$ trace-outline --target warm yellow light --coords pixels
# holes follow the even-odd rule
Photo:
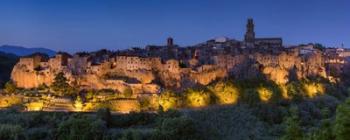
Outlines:
[[[268,102],[271,98],[273,94],[274,93],[270,90],[264,87],[259,87],[261,88],[258,88],[257,92],[258,92],[260,100],[264,102]]]
[[[174,93],[170,91],[166,91],[162,93],[159,98],[159,105],[162,106],[163,110],[166,111],[170,109],[176,108],[178,100],[178,99],[175,94],[176,93]]]
[[[118,101],[110,102],[110,109],[114,111],[117,111],[121,113],[137,112],[141,111],[140,103],[136,100],[122,100]]]
[[[308,97],[312,98],[318,95],[320,95],[324,94],[325,90],[323,85],[319,83],[307,83],[309,84],[304,84],[304,86],[303,86],[305,90]]]
[[[1,96],[0,99],[0,108],[4,108],[14,106],[12,105],[22,104],[22,100],[18,97],[14,96]]]
[[[78,111],[82,111],[83,107],[83,105],[82,101],[80,97],[78,97],[75,102],[74,105],[75,109],[74,107],[74,110],[80,112]]]
[[[76,103],[75,105],[74,103],[75,111],[79,111],[77,112],[82,111],[83,107],[82,103]]]
[[[27,111],[39,111],[43,109],[44,104],[41,100],[40,102],[32,102],[27,104],[26,107],[27,107]]]
[[[187,98],[188,104],[192,107],[202,107],[208,105],[210,101],[210,95],[206,93],[203,91],[198,91],[190,90],[187,94]]]
[[[164,111],[166,111],[172,108],[175,108],[176,106],[176,102],[172,99],[162,99],[164,100],[160,100],[159,103],[162,107]]]
[[[227,83],[221,82],[219,83],[218,83],[214,86],[209,87],[209,88],[215,95],[218,99],[220,104],[233,104],[237,103],[239,96],[239,92],[237,88],[231,83]]]
[[[281,89],[282,97],[285,99],[291,99],[291,98],[288,94],[288,90],[286,86],[287,85],[279,85],[280,89]]]

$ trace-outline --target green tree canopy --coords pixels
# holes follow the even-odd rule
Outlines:
[[[75,140],[79,139],[86,140],[91,140],[102,139],[103,135],[107,128],[106,127],[105,122],[99,119],[97,120],[82,117],[78,118],[74,117],[70,117],[69,119],[61,123],[58,128],[58,137],[59,139],[70,140]]]
[[[240,95],[239,96],[239,91],[237,87],[232,84],[234,83],[230,82],[219,82],[214,85],[208,87],[208,89],[216,96],[218,104],[232,104],[237,103],[238,99]]]
[[[167,90],[163,92],[162,92],[160,96],[159,97],[159,103],[163,110],[163,111],[167,111],[167,110],[176,108],[178,105],[179,99],[177,95],[174,92]]]
[[[282,140],[299,140],[303,139],[303,132],[300,126],[300,123],[298,115],[298,111],[296,107],[292,107],[290,110],[290,116],[286,118],[285,122],[286,130],[285,128],[285,133],[282,138]]]
[[[21,139],[21,135],[23,135],[23,133],[24,129],[19,125],[4,124],[0,124],[0,139],[3,140],[17,140]]]
[[[17,88],[14,84],[14,83],[10,81],[5,84],[5,88],[4,91],[9,94],[14,93],[15,92]]]
[[[211,102],[211,95],[210,97],[211,93],[205,90],[199,89],[201,90],[193,89],[188,89],[187,91],[186,89],[185,96],[186,100],[186,104],[191,107],[203,107],[209,105]]]
[[[66,77],[65,77],[63,72],[59,72],[61,73],[58,73],[55,77],[53,84],[51,85],[51,89],[59,95],[62,96],[62,95],[71,94],[73,92],[73,88],[69,85],[67,81],[68,81]]]
[[[327,47],[319,43],[315,43],[315,45],[314,45],[316,49],[319,49],[320,51],[324,51],[326,48]]]
[[[337,107],[336,114],[336,120],[335,124],[334,133],[336,137],[336,140],[348,140],[350,137],[350,98],[348,98],[345,102]]]

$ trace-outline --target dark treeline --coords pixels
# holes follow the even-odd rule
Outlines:
[[[178,94],[168,90],[163,92],[159,97],[160,109],[154,113],[144,112],[125,114],[111,114],[108,108],[98,110],[97,113],[73,113],[51,112],[18,112],[15,107],[0,112],[0,139],[8,139],[49,140],[53,139],[66,140],[110,140],[114,139],[131,140],[177,140],[182,139],[195,140],[207,139],[211,140],[224,139],[252,139],[317,140],[345,140],[350,138],[350,111],[349,87],[346,83],[333,83],[321,78],[312,78],[299,81],[294,81],[282,86],[263,79],[259,79],[239,81],[220,81],[205,87],[200,87],[187,90]]]
[[[12,54],[8,54],[6,53],[0,52],[0,88],[3,87],[6,82],[9,81],[11,74],[12,69],[15,64],[16,64],[18,60],[18,56]]]

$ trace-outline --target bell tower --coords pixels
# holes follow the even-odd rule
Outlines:
[[[174,39],[170,37],[168,38],[167,39],[167,46],[170,47],[174,46],[173,40]]]
[[[251,18],[249,18],[247,22],[246,29],[245,38],[245,42],[252,43],[253,43],[255,39],[254,24],[253,19]]]

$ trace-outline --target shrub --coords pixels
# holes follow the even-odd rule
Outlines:
[[[94,96],[95,92],[93,90],[89,90],[86,94],[85,98],[88,100],[92,100]]]
[[[336,140],[346,140],[350,138],[350,116],[350,98],[348,98],[345,102],[338,106],[336,112],[336,118],[334,130],[336,138]]]
[[[74,88],[69,85],[68,82],[67,78],[65,77],[63,72],[58,73],[55,77],[54,80],[54,81],[51,86],[51,89],[54,91],[60,96],[66,95],[70,95],[74,92]]]
[[[98,118],[105,121],[108,127],[109,126],[110,126],[112,122],[112,118],[111,113],[109,108],[102,108],[98,110],[96,114],[97,118]]]
[[[13,82],[10,81],[5,84],[5,89],[4,90],[7,94],[11,94],[15,92],[17,88]]]
[[[211,100],[210,101],[211,97],[209,92],[204,90],[199,90],[189,89],[185,91],[186,104],[190,107],[201,107],[209,105]]]
[[[4,124],[0,124],[0,139],[3,140],[18,140],[22,139],[23,133],[24,129],[19,125]]]
[[[293,82],[287,84],[287,94],[289,98],[290,96],[293,100],[298,101],[302,99],[302,95],[304,91],[301,89],[303,89],[300,83],[298,82],[293,81]]]
[[[283,117],[287,115],[288,111],[285,107],[274,105],[276,104],[260,104],[260,105],[253,108],[253,113],[261,120],[268,123],[273,125],[276,124],[280,124],[282,121],[283,123]]]
[[[199,139],[198,132],[195,128],[194,123],[191,119],[183,116],[184,117],[170,118],[166,118],[161,121],[157,126],[156,131],[152,136],[151,139],[155,139],[177,140],[192,140]]]
[[[292,107],[290,110],[290,113],[291,115],[287,117],[284,123],[286,127],[285,132],[286,133],[282,136],[282,140],[296,140],[303,139],[303,132],[300,126],[300,123],[298,115],[298,111],[296,107]]]
[[[38,140],[51,139],[50,136],[52,136],[52,135],[49,128],[29,128],[31,129],[27,129],[25,133],[26,140]]]
[[[160,96],[159,97],[159,103],[163,110],[163,111],[167,111],[167,110],[176,108],[178,105],[179,99],[177,95],[174,92],[167,90],[163,92],[162,92]]]
[[[37,89],[43,91],[45,91],[49,89],[49,88],[45,83],[40,85],[39,86]]]
[[[238,88],[234,86],[232,82],[220,82],[208,87],[209,90],[215,95],[218,100],[218,103],[221,104],[233,104],[237,103],[239,96],[239,92]]]
[[[82,100],[80,96],[77,96],[76,100],[74,102],[74,106],[76,111],[82,111],[83,105],[83,104]]]
[[[273,93],[270,89],[263,87],[259,87],[257,90],[257,91],[259,95],[260,100],[263,102],[267,102],[272,98],[273,94]]]
[[[330,120],[324,120],[320,123],[322,123],[320,127],[320,128],[317,129],[313,131],[309,134],[307,136],[305,139],[310,140],[334,140],[335,138],[335,137],[332,132],[333,128],[333,126]]]
[[[303,87],[307,97],[312,98],[313,98],[318,95],[323,95],[325,92],[324,85],[320,83],[311,82],[305,83],[304,81],[303,86]]]
[[[105,124],[103,121],[99,120],[95,120],[88,118],[80,118],[70,117],[69,119],[65,121],[60,124],[57,131],[59,140],[60,139],[71,140],[81,139],[88,140],[102,139],[104,133],[106,129]]]
[[[254,89],[245,89],[243,94],[242,95],[242,102],[243,102],[251,106],[255,106],[256,105],[260,102],[260,98],[258,92]]]
[[[195,123],[196,131],[197,129],[204,139],[211,140],[235,140],[235,139],[239,140],[258,139],[267,139],[266,136],[270,130],[265,127],[262,122],[260,122],[258,118],[255,117],[252,111],[248,106],[239,104],[232,106],[222,106],[212,107],[207,109],[203,109],[198,111],[192,111],[187,114]]]
[[[118,140],[143,140],[143,137],[141,132],[137,130],[131,129],[127,129],[129,130],[124,131],[122,134],[121,138]]]
[[[115,127],[129,127],[139,125],[145,125],[149,124],[153,122],[155,122],[156,116],[155,114],[151,113],[142,112],[138,113],[132,112],[128,114],[118,115],[113,115],[112,118],[112,126]]]

